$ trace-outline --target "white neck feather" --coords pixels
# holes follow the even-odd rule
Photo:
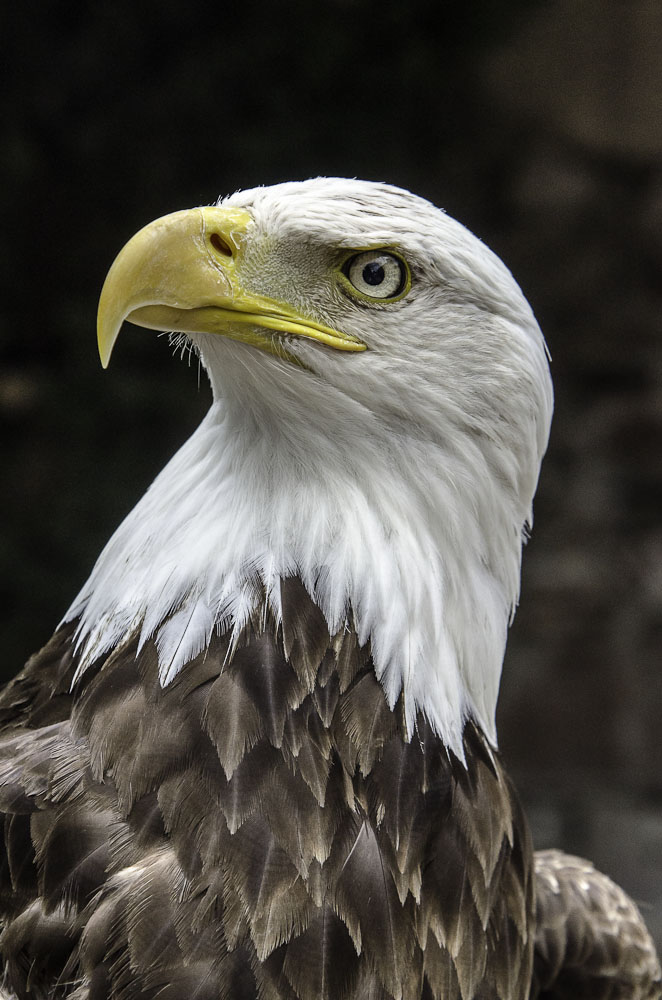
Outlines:
[[[137,628],[143,643],[154,636],[159,650],[162,682],[166,684],[206,645],[214,628],[241,630],[264,588],[273,611],[279,617],[279,580],[297,573],[322,610],[333,633],[344,626],[350,611],[361,642],[370,641],[375,669],[392,705],[403,690],[409,731],[420,708],[447,745],[461,758],[463,721],[471,714],[495,742],[494,716],[507,627],[518,597],[522,531],[537,478],[537,458],[514,463],[509,441],[481,439],[464,427],[439,437],[439,421],[407,431],[395,408],[391,420],[379,419],[362,404],[310,374],[222,338],[200,339],[216,400],[202,425],[171,461],[107,545],[66,619],[79,618],[80,672]],[[526,474],[531,483],[514,482]]]

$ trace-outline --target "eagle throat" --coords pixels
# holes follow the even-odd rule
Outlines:
[[[395,451],[388,427],[355,434],[351,457],[333,441],[325,415],[310,421],[296,449],[282,447],[262,428],[274,425],[274,414],[248,414],[225,398],[217,398],[203,423],[166,468],[113,536],[64,620],[78,620],[79,677],[99,657],[138,632],[140,648],[153,637],[159,653],[161,682],[167,686],[219,631],[237,637],[247,621],[267,611],[281,620],[280,582],[297,575],[324,616],[332,634],[343,628],[354,628],[361,643],[370,642],[374,668],[392,707],[403,694],[409,728],[420,709],[446,745],[462,759],[464,723],[471,716],[495,744],[494,716],[507,627],[518,592],[521,539],[516,530],[521,517],[504,494],[494,491],[486,534],[473,498],[460,495],[458,484],[479,479],[478,469],[467,475],[467,456],[458,449],[431,440],[421,474],[421,444],[401,438]],[[315,377],[297,373],[313,385]]]

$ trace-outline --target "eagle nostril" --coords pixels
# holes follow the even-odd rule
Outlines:
[[[233,249],[226,239],[217,233],[213,233],[210,237],[210,242],[216,251],[224,256],[229,257],[233,256]]]

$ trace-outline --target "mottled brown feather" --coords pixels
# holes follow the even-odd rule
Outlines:
[[[227,671],[216,678],[209,693],[203,718],[206,730],[213,742],[228,780],[247,752],[252,748],[263,733],[263,723],[256,704],[236,677]]]
[[[532,957],[533,864],[526,826],[497,756],[470,721],[465,730],[466,766],[447,751],[420,714],[413,734],[406,733],[401,702],[391,712],[373,670],[369,647],[360,645],[352,628],[330,637],[322,616],[298,580],[283,582],[281,625],[264,611],[257,614],[231,647],[229,635],[213,635],[208,648],[166,689],[159,682],[156,648],[132,636],[72,686],[76,660],[71,651],[72,625],[63,628],[0,695],[0,787],[5,853],[0,870],[0,903],[6,924],[1,941],[10,986],[20,1000],[41,996],[74,1000],[145,1000],[190,997],[248,1000],[526,1000]]]
[[[537,852],[535,862],[537,917],[536,950],[530,1000],[564,1000],[575,997],[593,1000],[652,1000],[662,994],[662,977],[655,949],[638,908],[621,888],[583,859],[551,850]]]

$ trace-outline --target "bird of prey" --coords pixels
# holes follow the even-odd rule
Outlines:
[[[526,1000],[529,996],[649,999],[659,991],[659,966],[635,904],[588,864],[551,851],[534,857],[524,817],[497,750],[494,718],[506,633],[518,598],[521,551],[551,420],[552,392],[544,341],[530,308],[505,265],[461,225],[421,198],[387,184],[319,178],[237,193],[213,206],[176,212],[143,228],[121,251],[106,279],[99,306],[98,339],[105,366],[123,321],[185,337],[209,375],[214,401],[206,418],[112,537],[54,636],[0,695],[0,806],[4,816],[0,899],[5,997],[29,1000]]]

